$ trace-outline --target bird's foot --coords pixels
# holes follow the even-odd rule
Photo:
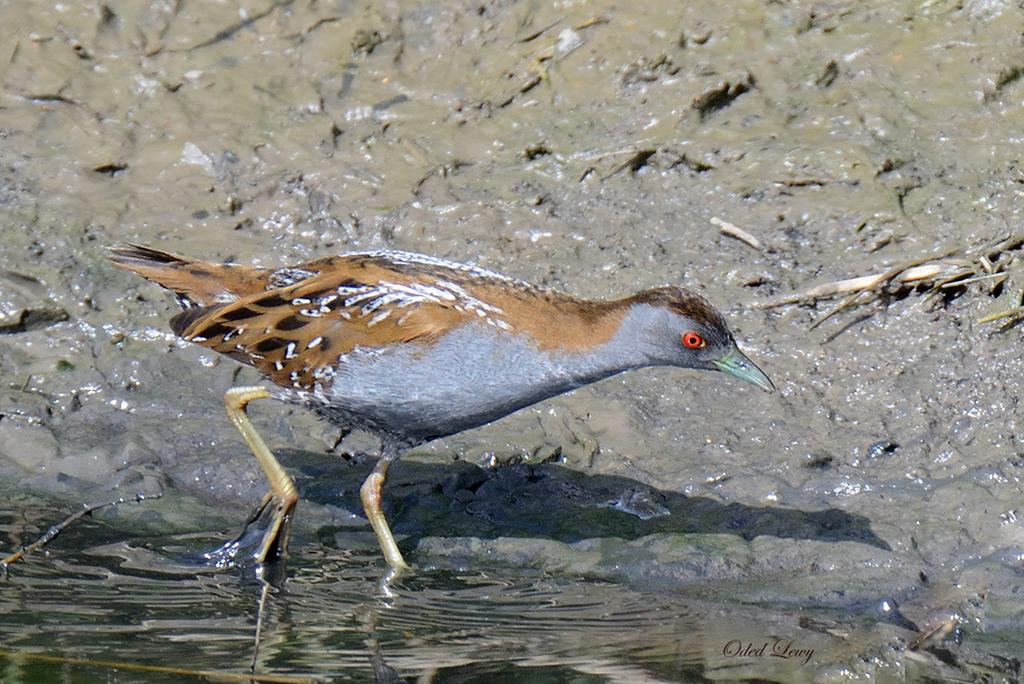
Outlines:
[[[261,569],[261,576],[265,574],[274,575],[279,574],[274,572],[267,573],[264,565],[274,565],[275,561],[283,560],[286,550],[291,518],[295,505],[294,501],[287,497],[282,498],[268,493],[248,517],[239,535],[204,556],[217,567],[222,568],[248,565],[254,561]]]
[[[389,564],[386,571],[378,580],[377,587],[379,595],[385,598],[393,598],[397,595],[394,587],[400,580],[413,574],[414,570],[413,566],[408,565],[403,561],[400,566]]]

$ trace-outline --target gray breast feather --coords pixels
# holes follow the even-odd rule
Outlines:
[[[517,335],[501,334],[486,325],[475,323],[455,329],[427,348],[414,343],[381,350],[349,353],[328,386],[323,389],[314,408],[337,422],[398,436],[409,442],[420,442],[483,425],[518,409],[582,385],[571,363],[555,360],[550,352],[542,351]]]

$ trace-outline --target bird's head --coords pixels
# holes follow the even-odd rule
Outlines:
[[[642,292],[628,299],[630,314],[637,317],[641,333],[638,346],[651,365],[668,365],[687,368],[722,371],[771,392],[776,388],[767,375],[739,350],[723,316],[705,299],[696,293],[677,287],[661,287]]]

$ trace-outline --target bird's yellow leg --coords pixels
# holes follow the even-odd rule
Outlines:
[[[381,509],[381,488],[385,481],[390,464],[398,458],[398,450],[385,445],[382,449],[382,454],[370,475],[366,479],[359,490],[364,510],[374,531],[386,560],[392,571],[390,580],[399,574],[410,569],[399,550],[386,519]]]
[[[264,535],[254,559],[260,563],[265,562],[272,553],[283,555],[286,550],[291,514],[299,498],[293,479],[281,465],[259,435],[247,415],[246,408],[251,401],[272,397],[265,387],[254,386],[232,388],[225,393],[225,402],[229,418],[242,435],[268,478],[270,489],[257,511],[257,517],[269,503],[273,503],[274,508],[270,525]]]

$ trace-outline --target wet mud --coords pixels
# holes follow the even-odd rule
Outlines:
[[[1015,246],[988,260],[984,250],[1020,233],[1024,9],[1003,1],[584,3],[284,2],[17,3],[0,6],[0,487],[6,493],[0,549],[25,543],[77,505],[146,491],[164,498],[108,511],[17,567],[0,593],[4,647],[39,653],[55,633],[66,656],[111,660],[112,634],[134,625],[131,600],[85,639],[44,593],[62,585],[61,604],[99,611],[108,592],[142,582],[122,559],[147,551],[144,592],[168,620],[195,620],[195,647],[208,629],[235,647],[228,658],[212,649],[196,663],[244,670],[256,589],[233,573],[208,573],[194,558],[234,532],[266,483],[223,411],[223,391],[260,380],[252,370],[176,340],[165,323],[177,308],[167,293],[106,263],[105,246],[131,241],[208,259],[276,265],[354,249],[399,248],[465,261],[588,297],[615,297],[667,282],[700,290],[725,312],[742,347],[776,382],[774,396],[718,376],[661,368],[626,374],[409,453],[395,466],[384,500],[403,550],[426,574],[400,589],[404,601],[381,610],[369,579],[380,560],[355,496],[376,445],[361,434],[346,436],[293,406],[256,406],[254,419],[302,489],[291,578],[268,630],[264,671],[373,679],[375,663],[407,676],[459,677],[569,672],[603,681],[786,677],[1019,677],[1022,644],[1020,382],[1024,369],[1018,315],[982,321],[1020,306],[1024,275]],[[505,598],[523,612],[535,590],[539,601],[590,601],[586,621],[559,615],[534,630],[503,623],[494,633],[526,630],[502,652],[484,638],[432,670],[427,664]],[[639,602],[650,608],[633,625],[649,642],[525,658],[548,631],[595,643]],[[313,660],[310,654],[336,623],[312,609],[324,602],[346,616],[379,612],[374,631],[355,626],[336,642],[351,658]],[[755,644],[771,633],[816,650],[808,661],[725,654],[731,641]],[[863,298],[844,303],[847,292],[765,307],[796,292],[894,269]],[[971,282],[904,279],[906,269],[951,258]],[[473,604],[461,626],[431,627],[450,601]],[[150,634],[115,659],[133,660],[164,637]],[[163,645],[152,658],[165,663],[182,654]],[[49,666],[24,660],[24,680]],[[222,600],[193,612],[210,590]]]

